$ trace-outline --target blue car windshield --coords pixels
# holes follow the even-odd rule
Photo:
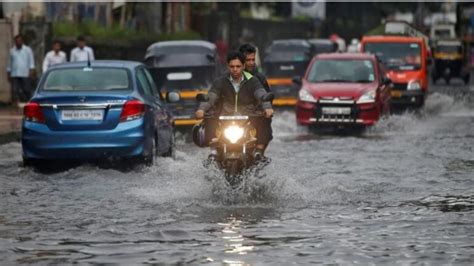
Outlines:
[[[70,68],[66,69],[59,69],[51,71],[46,78],[43,88],[44,91],[99,91],[122,90],[128,90],[130,86],[129,76],[128,75],[127,70],[119,68]]]

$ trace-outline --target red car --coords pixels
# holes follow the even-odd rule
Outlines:
[[[302,81],[295,78],[295,82],[300,83],[301,87],[296,109],[297,120],[298,124],[312,126],[330,126],[365,127],[374,125],[382,116],[390,113],[390,103],[391,99],[390,88],[391,80],[386,77],[383,67],[375,55],[367,54],[344,53],[318,54],[310,63]]]

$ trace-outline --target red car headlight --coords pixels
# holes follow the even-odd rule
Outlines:
[[[375,103],[376,92],[375,90],[371,90],[369,91],[368,91],[361,96],[357,102],[358,104],[367,103]]]
[[[316,103],[317,101],[307,89],[303,88],[299,91],[299,100],[307,102],[311,102]]]

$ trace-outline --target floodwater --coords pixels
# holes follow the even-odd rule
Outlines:
[[[177,160],[163,159],[156,166],[128,171],[101,168],[95,165],[84,165],[54,173],[40,173],[21,166],[21,144],[14,142],[0,146],[0,261],[4,264],[33,263],[38,264],[87,263],[152,264],[268,265],[309,264],[446,264],[473,265],[474,259],[474,102],[455,91],[469,91],[469,87],[458,88],[442,89],[429,96],[425,108],[419,112],[406,112],[392,116],[361,135],[315,135],[296,127],[294,113],[290,111],[279,112],[274,119],[275,138],[267,154],[274,161],[254,178],[248,179],[241,190],[231,191],[222,180],[218,171],[206,169],[201,164],[208,152],[181,141],[178,146]]]

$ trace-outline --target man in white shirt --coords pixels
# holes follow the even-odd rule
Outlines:
[[[18,105],[18,101],[28,101],[30,97],[31,89],[31,80],[35,74],[35,66],[33,54],[31,48],[23,44],[23,39],[21,35],[17,35],[14,39],[15,43],[14,47],[10,49],[10,53],[8,65],[7,67],[8,79],[11,83],[12,93],[11,92],[12,101],[13,105]]]
[[[62,51],[61,50],[61,44],[58,40],[54,40],[56,41],[53,41],[53,50],[47,53],[43,61],[43,73],[47,71],[47,70],[50,66],[67,62],[66,53]]]
[[[86,45],[85,39],[82,35],[77,38],[77,47],[72,50],[71,53],[70,60],[71,62],[82,61],[91,61],[95,60],[94,55],[93,49],[87,46]]]

